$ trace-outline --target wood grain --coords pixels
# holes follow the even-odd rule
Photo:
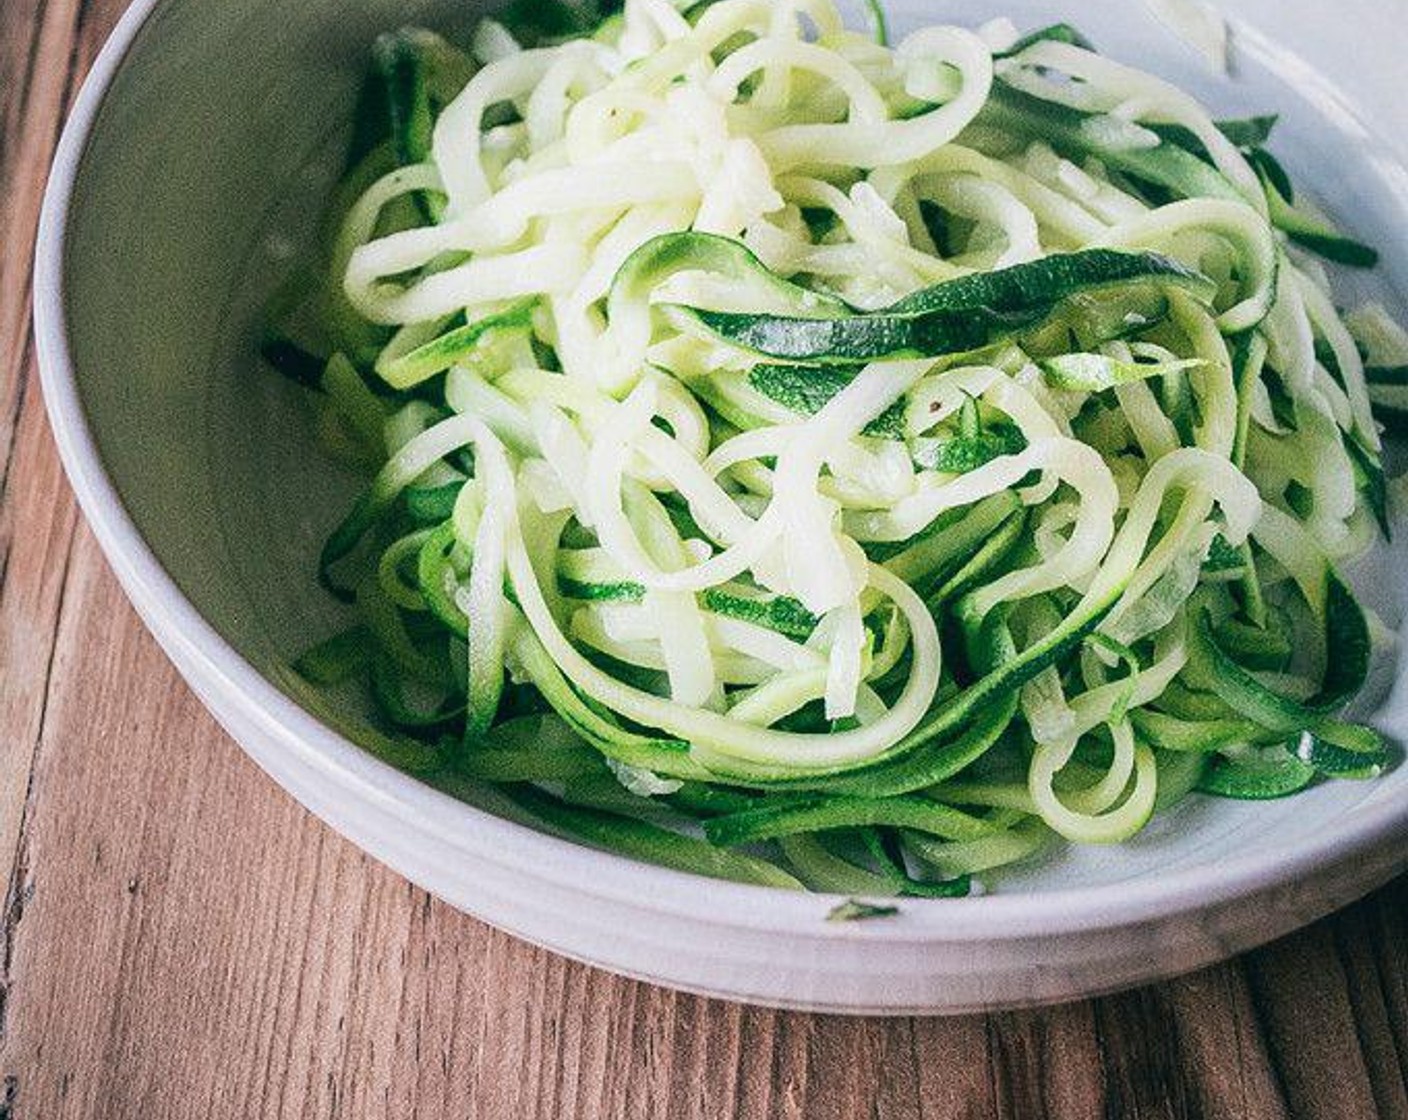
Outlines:
[[[2,0],[0,23],[0,681],[0,857],[8,873],[0,936],[0,1120],[144,1117],[623,1117],[990,1118],[1408,1118],[1408,881],[1251,956],[1173,982],[1096,1001],[1024,1013],[942,1020],[848,1021],[712,1003],[613,977],[519,943],[437,903],[329,832],[274,787],[215,726],[141,628],[77,517],[43,419],[33,366],[28,273],[44,167],[75,84],[123,5],[66,0]]]

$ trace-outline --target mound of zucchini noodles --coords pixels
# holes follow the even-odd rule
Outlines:
[[[298,659],[301,677],[326,692],[366,687],[377,716],[356,734],[373,749],[450,790],[490,782],[546,826],[647,860],[744,881],[858,894],[965,895],[974,876],[1027,857],[1053,839],[1117,843],[1190,790],[1249,799],[1289,795],[1320,778],[1372,777],[1387,760],[1379,735],[1337,717],[1365,681],[1376,628],[1337,571],[1389,528],[1374,402],[1404,408],[1408,339],[1378,306],[1340,316],[1321,259],[1363,268],[1376,258],[1303,201],[1265,146],[1274,118],[1215,122],[1193,98],[1155,77],[1105,58],[1065,24],[1020,37],[1008,23],[923,29],[889,46],[879,12],[870,35],[846,29],[831,0],[723,0],[682,10],[665,0],[628,0],[622,13],[529,3],[479,27],[467,51],[411,27],[381,38],[326,251],[287,286],[265,354],[312,390],[324,443],[375,478],[322,550],[321,582],[354,605],[359,621]]]

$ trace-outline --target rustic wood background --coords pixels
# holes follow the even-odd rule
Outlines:
[[[0,926],[0,1120],[193,1117],[930,1117],[1091,1117],[1408,1118],[1408,880],[1263,951],[1170,983],[1063,1008],[955,1019],[855,1021],[742,1008],[628,982],[533,949],[437,903],[330,832],[275,787],[212,722],[141,627],[76,513],[43,417],[29,319],[29,266],[44,175],[68,102],[125,0],[0,0],[0,605],[0,858],[9,876]]]

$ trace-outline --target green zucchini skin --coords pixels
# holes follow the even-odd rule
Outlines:
[[[802,416],[814,416],[851,381],[859,370],[854,367],[808,366],[771,363],[759,363],[748,372],[748,384],[761,394]],[[904,438],[904,409],[898,402],[861,429],[863,435],[896,440]]]
[[[430,152],[434,122],[430,97],[426,58],[417,33],[413,28],[381,35],[372,46],[373,65],[383,84],[389,128],[396,157],[403,166],[425,161]]]
[[[1211,198],[1243,202],[1242,193],[1206,161],[1168,140],[1153,148],[1129,148],[1098,141],[1089,130],[1082,127],[1092,114],[1048,101],[999,81],[994,85],[993,96],[978,119],[980,123],[1043,140],[1063,154],[1074,157],[1093,156],[1135,180],[1169,192],[1177,198]]]
[[[994,58],[999,59],[1011,58],[1019,55],[1028,48],[1040,42],[1060,42],[1088,49],[1094,49],[1092,41],[1071,23],[1059,22],[1054,24],[1039,28],[1020,37],[1006,50],[995,53]]]
[[[801,889],[801,883],[782,869],[767,861],[723,850],[711,844],[641,821],[618,815],[568,805],[531,787],[519,786],[512,789],[510,795],[521,807],[553,829],[603,848],[652,862],[707,876],[784,889]]]
[[[378,362],[377,372],[389,384],[398,389],[407,389],[455,365],[471,359],[475,352],[500,333],[527,329],[536,301],[520,301],[503,311],[454,328],[406,354]]]
[[[1368,675],[1372,653],[1372,643],[1365,614],[1349,586],[1331,569],[1326,572],[1326,598],[1323,621],[1325,649],[1329,651],[1322,682],[1317,694],[1307,701],[1294,700],[1279,693],[1257,680],[1250,670],[1232,656],[1220,642],[1206,610],[1198,611],[1191,629],[1191,657],[1213,689],[1227,705],[1270,730],[1293,734],[1312,729],[1339,713],[1361,689]]]
[[[1174,286],[1205,299],[1211,298],[1211,282],[1179,262],[1159,254],[1092,249],[1052,256],[992,272],[962,277],[917,292],[881,311],[818,319],[681,308],[707,331],[730,344],[779,361],[839,365],[913,357],[938,357],[972,353],[1043,326],[1073,299],[1132,286]]]
[[[1283,751],[1278,756],[1268,759],[1234,762],[1216,755],[1195,786],[1200,791],[1214,796],[1238,800],[1275,800],[1301,792],[1313,782],[1316,776],[1316,768]]]
[[[385,111],[385,130],[395,162],[404,167],[422,163],[431,158],[434,127],[437,116],[474,74],[471,60],[434,33],[419,27],[406,27],[379,35],[371,49],[373,75],[380,88],[380,96],[368,100]],[[434,222],[443,214],[444,200],[437,192],[425,191],[416,193],[416,203],[425,219]]]

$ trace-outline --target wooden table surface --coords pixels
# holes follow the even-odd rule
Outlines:
[[[46,426],[34,365],[28,272],[44,175],[66,107],[125,0],[0,0],[0,662],[0,856],[8,877],[0,928],[0,1120],[316,1117],[750,1117],[1051,1117],[1408,1118],[1408,879],[1268,949],[1163,985],[1049,1010],[949,1019],[851,1020],[736,1007],[620,979],[534,949],[440,904],[340,839],[274,786],[214,724],[137,621],[76,511]]]

